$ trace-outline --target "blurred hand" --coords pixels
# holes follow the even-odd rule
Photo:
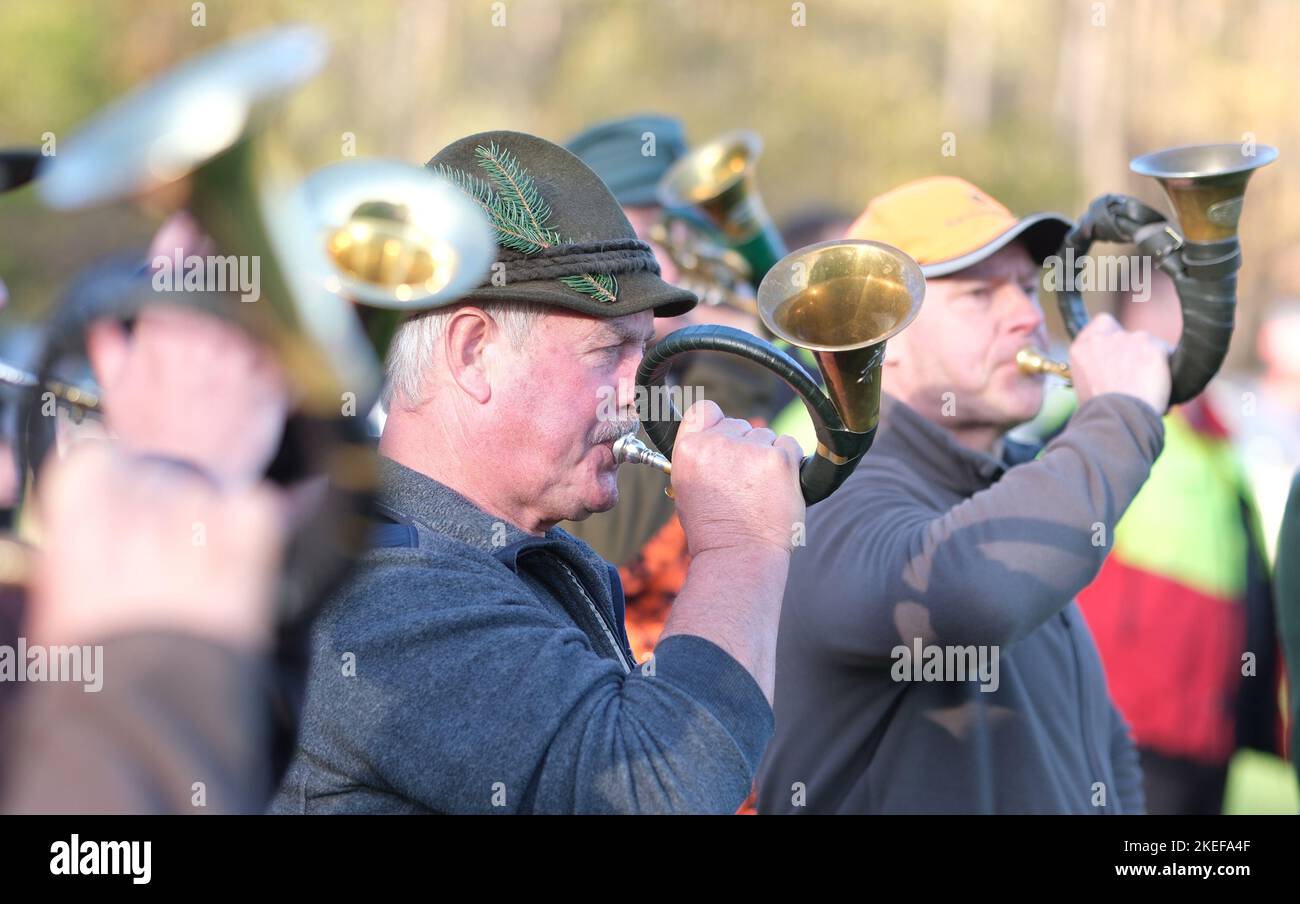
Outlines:
[[[1168,357],[1171,350],[1165,343],[1148,333],[1140,331],[1130,332],[1123,329],[1111,315],[1103,313],[1093,318],[1077,336],[1070,348],[1070,368],[1073,382],[1080,404],[1096,396],[1110,392],[1128,394],[1148,403],[1157,413],[1164,414],[1168,408],[1171,389],[1171,377]]]
[[[172,631],[207,637],[243,648],[263,649],[270,645],[276,579],[280,568],[286,533],[281,500],[266,484],[222,493],[203,477],[178,464],[128,457],[109,444],[91,441],[77,446],[66,459],[51,461],[39,499],[42,532],[48,541],[36,567],[28,634],[44,643],[86,643],[125,633]]]
[[[290,404],[284,380],[270,354],[238,327],[203,313],[170,306],[159,306],[142,311],[130,336],[117,321],[103,320],[92,325],[87,338],[89,356],[102,392],[105,423],[127,451],[177,458],[199,466],[224,485],[249,485],[263,474],[279,444]]]
[[[768,428],[753,429],[745,420],[725,418],[716,404],[705,399],[688,408],[674,445],[672,483],[678,513],[692,556],[711,549],[771,547],[788,553],[792,549],[794,525],[803,521],[805,508],[798,480],[798,468],[803,452],[791,436],[778,437]]]

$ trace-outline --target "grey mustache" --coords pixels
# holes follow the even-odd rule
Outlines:
[[[638,418],[629,418],[603,422],[594,429],[591,436],[591,445],[598,445],[614,442],[626,435],[635,435],[641,426]]]

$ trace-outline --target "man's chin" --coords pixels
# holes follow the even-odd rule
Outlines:
[[[619,493],[616,480],[610,480],[608,487],[602,486],[592,501],[590,512],[595,513],[608,511],[616,506],[619,500]]]
[[[608,511],[616,505],[619,499],[619,495],[616,480],[610,480],[607,486],[604,478],[599,478],[596,486],[590,494],[582,500],[581,508],[566,520],[581,521],[592,515]]]
[[[1036,393],[1025,394],[1008,399],[1004,420],[1012,427],[1028,422],[1037,416],[1042,409],[1043,395],[1040,391]]]
[[[1014,373],[1008,379],[995,399],[991,399],[994,408],[1000,412],[1004,421],[1013,426],[1033,419],[1041,410],[1045,395],[1043,378]]]

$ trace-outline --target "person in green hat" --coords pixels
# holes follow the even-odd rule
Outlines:
[[[489,278],[463,298],[408,321],[396,334],[388,363],[388,419],[380,445],[382,477],[374,545],[351,580],[324,606],[313,632],[313,665],[297,752],[271,809],[279,813],[444,812],[731,812],[744,799],[770,733],[776,631],[794,524],[803,518],[795,441],[726,417],[709,401],[689,408],[674,454],[673,490],[694,560],[653,660],[638,665],[629,652],[617,571],[557,524],[611,508],[618,500],[613,442],[637,428],[631,380],[658,318],[690,310],[695,297],[662,281],[655,258],[596,174],[566,149],[527,134],[494,131],[464,138],[443,149],[428,164],[478,203],[493,223],[500,250]]]

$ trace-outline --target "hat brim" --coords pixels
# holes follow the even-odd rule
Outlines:
[[[618,284],[617,301],[607,302],[576,291],[553,279],[522,282],[499,286],[483,286],[450,301],[446,305],[470,303],[479,304],[508,301],[532,303],[562,307],[598,318],[613,318],[652,309],[655,317],[671,317],[686,313],[696,306],[698,299],[695,294],[667,283],[650,270],[615,275]]]
[[[948,276],[975,265],[992,256],[1017,239],[1021,239],[1036,263],[1041,266],[1048,257],[1058,252],[1067,233],[1074,225],[1072,221],[1057,213],[1039,213],[1022,218],[1011,228],[988,243],[958,257],[921,266],[922,273],[928,279]]]

